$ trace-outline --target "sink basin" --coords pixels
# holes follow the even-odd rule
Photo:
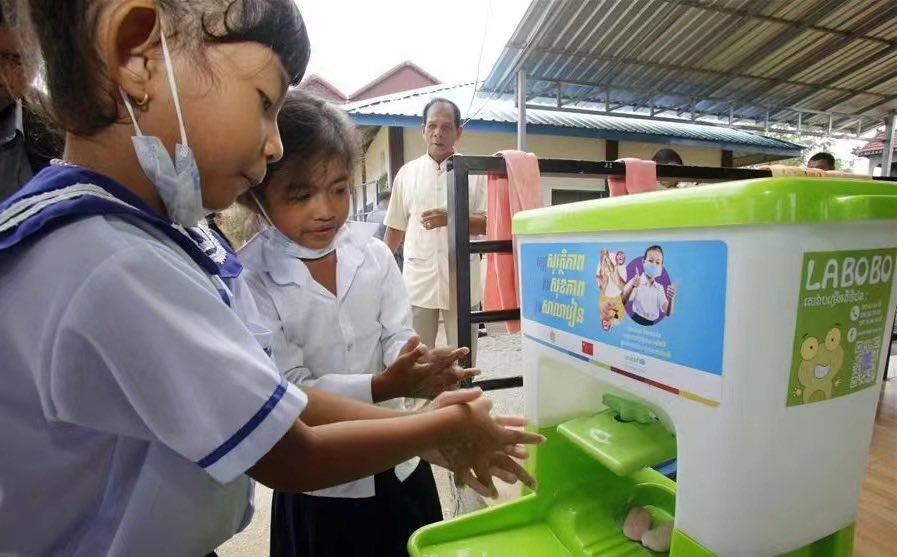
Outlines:
[[[659,555],[628,539],[622,534],[622,525],[630,508],[634,506],[644,506],[652,515],[655,524],[672,520],[675,507],[675,483],[658,472],[646,468],[621,477],[588,456],[578,447],[553,431],[542,431],[549,439],[536,453],[533,465],[540,483],[539,490],[515,500],[418,530],[409,541],[409,551],[412,557],[614,557]]]

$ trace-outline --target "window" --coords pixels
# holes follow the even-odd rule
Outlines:
[[[606,192],[601,190],[575,190],[551,189],[551,205],[558,205],[583,201],[602,198],[606,197]]]

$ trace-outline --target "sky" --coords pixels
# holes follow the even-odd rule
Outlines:
[[[410,60],[445,83],[471,82],[476,79],[479,59],[479,79],[484,79],[528,7],[528,0],[296,0],[309,30],[312,52],[307,76],[316,73],[349,95],[399,63]]]

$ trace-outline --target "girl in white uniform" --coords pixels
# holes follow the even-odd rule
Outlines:
[[[411,326],[411,308],[399,269],[387,245],[374,237],[376,226],[365,223],[346,223],[349,211],[349,182],[359,151],[357,131],[342,110],[302,92],[289,94],[278,119],[285,157],[270,167],[266,181],[240,199],[251,209],[261,213],[270,225],[239,251],[247,270],[247,279],[266,326],[273,331],[273,357],[280,371],[294,384],[313,386],[365,402],[403,409],[403,397],[432,398],[475,372],[457,369],[449,363],[467,350],[430,350],[424,360],[431,363],[412,369],[385,366],[418,343]],[[417,457],[381,474],[308,494],[275,493],[272,506],[271,552],[274,557],[380,557],[406,555],[406,543],[415,529],[443,518],[430,466]]]
[[[251,298],[241,295],[240,262],[206,230],[194,227],[206,213],[226,208],[248,187],[262,181],[267,163],[280,158],[282,149],[275,121],[288,84],[300,81],[308,59],[308,39],[293,0],[65,0],[29,0],[6,16],[32,16],[37,44],[22,51],[42,54],[52,110],[67,134],[65,161],[45,170],[0,206],[0,352],[3,356],[0,424],[0,555],[204,556],[250,520],[250,476],[283,492],[316,490],[375,474],[420,455],[491,482],[489,466],[497,463],[521,478],[527,477],[501,454],[505,447],[538,440],[488,416],[489,403],[473,391],[438,399],[431,411],[409,416],[308,388],[302,391],[282,377],[266,353],[267,336],[253,317]],[[412,368],[421,354],[411,351],[397,360]],[[32,39],[22,26],[21,38]]]

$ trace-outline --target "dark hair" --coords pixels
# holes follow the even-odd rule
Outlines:
[[[378,195],[378,202],[382,202],[391,198],[391,191],[387,190],[382,192]]]
[[[98,0],[17,0],[28,5],[35,35],[45,66],[50,110],[62,129],[88,137],[119,120],[119,94],[104,68],[95,40],[102,3]],[[301,15],[293,0],[155,0],[161,12],[174,28],[168,30],[181,47],[191,48],[200,54],[203,44],[255,42],[272,49],[280,59],[294,85],[300,81],[305,71],[310,53],[309,38]],[[15,6],[16,0],[5,0],[6,7]]]
[[[817,161],[826,161],[830,169],[834,170],[836,165],[834,156],[827,152],[819,152],[810,157],[808,162]]]
[[[448,104],[452,109],[454,117],[454,123],[457,129],[461,127],[461,115],[459,107],[453,102],[445,98],[437,97],[428,101],[423,110],[422,115],[423,123],[425,126],[428,116],[428,112],[433,105],[440,104]]]
[[[643,258],[647,259],[647,256],[648,252],[653,251],[659,251],[661,254],[663,258],[664,254],[663,250],[660,245],[652,245],[645,250]]]
[[[303,177],[307,177],[322,162],[330,160],[338,160],[344,163],[347,169],[351,172],[358,160],[360,153],[360,138],[354,124],[342,109],[306,92],[295,90],[288,93],[278,118],[278,125],[283,146],[283,157],[277,162],[269,164],[266,176],[262,183],[251,191],[263,200],[265,191],[273,176],[286,165],[291,165],[291,171],[296,171]],[[256,204],[248,194],[241,195],[239,202],[256,211]],[[302,162],[300,167],[293,166],[298,162]]]
[[[659,150],[652,156],[652,160],[657,164],[666,164],[683,165],[683,161],[680,155],[674,150],[670,148],[664,148]]]

